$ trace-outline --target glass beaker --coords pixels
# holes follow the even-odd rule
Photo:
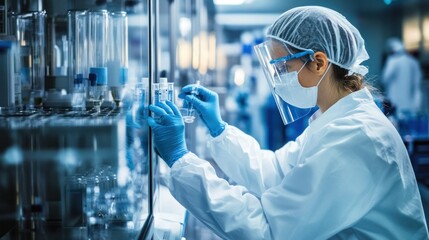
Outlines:
[[[195,119],[195,110],[191,107],[188,108],[186,107],[182,108],[180,108],[180,112],[182,116],[184,122],[187,123],[193,123]]]
[[[23,104],[31,108],[36,106],[31,105],[30,98],[32,94],[37,98],[32,102],[37,104],[40,99],[39,96],[44,96],[45,70],[45,27],[46,11],[38,11],[34,12],[20,14],[16,16],[17,26],[16,32],[17,36],[18,48],[18,53],[20,57],[20,74]]]

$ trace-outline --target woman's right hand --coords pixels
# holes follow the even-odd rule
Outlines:
[[[221,119],[219,104],[219,98],[217,93],[199,85],[191,84],[183,87],[179,97],[183,99],[189,103],[193,105],[194,109],[199,113],[199,115],[209,130],[211,135],[211,136],[215,137],[221,134],[225,128],[226,123]],[[193,94],[196,92],[195,96]]]

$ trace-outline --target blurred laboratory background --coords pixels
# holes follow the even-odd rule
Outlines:
[[[253,50],[253,46],[264,41],[265,31],[282,13],[295,6],[318,5],[331,8],[343,14],[362,33],[370,59],[363,63],[370,69],[365,81],[374,88],[375,102],[398,129],[408,150],[420,188],[425,210],[429,213],[429,45],[429,0],[188,0],[0,0],[0,239],[220,239],[173,199],[163,178],[169,174],[169,169],[153,149],[151,132],[147,124],[148,106],[159,101],[171,100],[182,109],[183,103],[177,96],[184,85],[198,83],[219,93],[222,118],[257,139],[263,148],[275,150],[297,137],[309,123],[305,118],[286,126],[282,122],[269,88]],[[207,131],[196,113],[185,106],[186,140],[190,150],[210,161],[205,144]]]

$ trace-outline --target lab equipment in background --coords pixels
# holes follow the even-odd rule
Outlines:
[[[86,100],[86,92],[84,84],[84,78],[82,74],[77,74],[75,79],[74,80],[74,88],[73,90],[71,103],[73,110],[77,112],[78,113],[84,113],[86,106],[85,102]]]
[[[8,34],[8,15],[8,11],[9,7],[8,0],[3,0],[1,1],[0,2],[0,36],[3,36]]]
[[[122,11],[117,12],[111,12],[109,16],[109,30],[110,40],[109,44],[108,79],[108,84],[110,88],[113,99],[116,103],[116,107],[119,108],[122,100],[125,86],[128,80],[128,20],[127,13]]]
[[[108,64],[108,84],[110,87],[117,86],[123,86],[127,82],[128,68],[128,17],[126,12],[120,11],[118,12],[110,12],[109,17],[109,24],[108,29],[109,37],[109,41],[108,45],[109,53],[107,64]]]
[[[195,111],[191,102],[184,102],[184,105],[180,110],[183,119],[185,123],[193,123],[195,118]],[[198,88],[200,85],[200,80],[197,80],[195,85],[193,86],[191,91],[190,94],[194,96],[197,96],[198,94]]]
[[[148,173],[142,171],[147,168],[147,145],[139,140],[146,138],[141,129],[128,125],[124,116],[112,111],[108,115],[88,116],[81,116],[72,119],[68,113],[56,114],[39,112],[33,114],[31,118],[15,116],[6,119],[1,117],[0,132],[5,143],[0,146],[0,151],[7,153],[6,161],[0,161],[0,169],[5,174],[0,189],[5,196],[0,199],[0,223],[0,238],[13,239],[26,239],[30,234],[36,239],[66,239],[101,239],[91,237],[107,234],[109,239],[136,239],[148,214],[148,198],[149,182]],[[12,229],[6,236],[4,230],[10,228],[4,219],[15,220],[21,225]],[[136,146],[137,142],[142,144]]]
[[[111,86],[110,89],[113,100],[115,102],[116,106],[116,108],[119,108],[127,88],[128,68],[121,68],[120,71],[120,85],[116,86]],[[111,76],[111,74],[108,75]]]
[[[68,50],[69,53],[68,58],[68,70],[69,82],[73,82],[78,75],[88,76],[88,68],[89,70],[88,61],[88,11],[84,10],[72,10],[68,12],[68,45],[69,43]],[[84,86],[88,86],[89,84],[84,82]]]
[[[89,92],[89,98],[90,104],[91,102],[96,113],[100,113],[101,111],[101,105],[104,101],[107,89],[106,80],[105,76],[106,68],[91,68],[90,70],[89,79],[90,83]]]
[[[48,16],[46,23],[46,55],[45,59],[46,65],[46,76],[53,76],[57,77],[62,76],[56,80],[65,83],[69,83],[66,79],[68,69],[69,61],[69,52],[68,29],[68,16],[63,14],[59,14],[55,16]],[[69,85],[67,90],[71,90],[73,87],[73,85]],[[73,79],[70,83],[73,84]],[[49,86],[49,83],[46,84]]]
[[[46,11],[39,11],[37,12],[18,14],[16,18],[17,24],[17,32],[18,52],[20,60],[20,68],[21,84],[23,104],[30,109],[42,106],[42,101],[44,96],[45,68],[45,25]]]
[[[142,78],[142,82],[140,82],[135,84],[134,93],[134,99],[132,108],[133,118],[134,122],[139,125],[148,117],[148,112],[147,105],[148,107],[147,90],[147,85],[150,79],[146,78]]]
[[[21,62],[19,54],[19,50],[17,42],[17,16],[19,15],[14,12],[9,12],[7,16],[8,21],[7,19],[8,28],[7,26],[9,36],[15,37],[14,38],[15,44],[13,57],[14,61],[14,78],[16,78],[12,81],[14,82],[15,104],[14,104],[16,109],[21,109],[22,107],[22,103],[21,82],[21,76],[20,78],[21,72]]]
[[[0,40],[0,62],[5,63],[0,65],[0,75],[2,76],[0,79],[0,109],[5,108],[13,108],[15,105],[15,65],[14,56],[15,48],[13,40]]]
[[[104,10],[95,10],[93,11],[89,11],[89,31],[88,50],[89,56],[88,63],[91,74],[91,69],[99,69],[104,68],[104,70],[99,70],[104,73],[103,75],[103,79],[101,80],[99,75],[97,78],[97,82],[101,81],[107,85],[108,74],[107,70],[108,50],[108,11]]]

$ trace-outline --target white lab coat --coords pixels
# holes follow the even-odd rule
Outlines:
[[[186,154],[172,166],[169,181],[170,190],[174,197],[195,216],[206,224],[220,236],[227,239],[358,239],[429,239],[420,196],[408,155],[400,136],[374,103],[371,95],[367,89],[363,89],[340,100],[310,124],[303,134],[275,152],[261,149],[254,139],[232,126],[228,126],[221,135],[209,141],[208,146],[213,158],[226,175],[237,184],[233,185],[217,176],[213,167],[206,161],[191,153]]]
[[[396,108],[398,114],[405,113],[416,115],[419,111],[421,106],[422,98],[421,86],[422,74],[418,61],[404,51],[402,51],[391,55],[387,59],[386,64],[383,70],[382,81],[386,88],[386,93],[388,98]]]

